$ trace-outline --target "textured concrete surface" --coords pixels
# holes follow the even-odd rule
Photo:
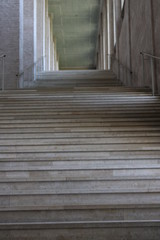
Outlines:
[[[160,56],[160,49],[159,45],[160,39],[159,31],[160,19],[159,15],[160,9],[160,2],[157,0],[153,1],[149,0],[126,0],[124,12],[124,18],[119,16],[117,24],[118,32],[118,38],[119,48],[117,49],[116,56],[119,50],[119,54],[120,62],[129,68],[133,73],[131,76],[131,83],[136,86],[147,86],[151,87],[151,73],[150,62],[148,58],[145,61],[145,80],[143,83],[143,77],[142,58],[139,53],[142,51]],[[159,61],[155,60],[156,74],[156,81],[159,89],[160,82]],[[126,73],[121,70],[121,80],[123,79],[124,82],[126,82]]]
[[[154,50],[156,55],[160,57],[160,34],[159,30],[160,22],[160,1],[158,0],[154,0],[153,2],[152,0],[153,8],[153,13],[154,29],[154,34],[155,46],[154,44],[155,49]],[[156,60],[156,71],[157,85],[159,93],[160,93],[160,60]]]
[[[16,75],[19,71],[19,0],[11,0],[13,1],[7,0],[1,0],[0,5],[0,52],[1,52],[7,55],[6,59],[5,70],[5,88],[15,88],[17,84],[17,79]]]
[[[148,90],[134,89],[118,85],[117,80],[111,72],[101,71],[85,71],[69,72],[61,72],[58,81],[61,85],[58,89],[52,88],[52,79],[57,73],[47,73],[51,79],[47,80],[48,88],[44,88],[32,90],[22,90],[10,91],[0,94],[0,182],[0,240],[15,240],[19,239],[26,240],[52,239],[57,240],[79,239],[90,240],[104,240],[108,239],[115,240],[135,240],[139,238],[143,240],[159,240],[160,227],[160,209],[159,205],[160,193],[160,164],[159,160],[160,152],[159,138],[160,134],[160,103],[159,98],[153,98]],[[81,83],[81,87],[64,87],[74,80]]]

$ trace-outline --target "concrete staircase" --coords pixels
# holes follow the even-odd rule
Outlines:
[[[37,81],[33,83],[35,87],[39,87],[45,88],[52,87],[56,88],[63,87],[67,88],[78,87],[95,87],[99,86],[103,87],[110,86],[120,86],[121,84],[116,78],[115,74],[112,73],[114,72],[109,71],[95,70],[97,71],[90,70],[72,71],[70,70],[66,71],[44,72],[41,72],[37,74]],[[31,86],[33,86],[32,83]],[[106,80],[107,77],[107,82]]]
[[[59,79],[58,88],[51,88],[54,84],[50,78],[47,83],[48,88],[41,88],[46,83],[41,79],[40,88],[36,82],[37,89],[10,91],[0,94],[0,229],[0,240],[105,240],[160,240],[160,101],[159,97],[152,97],[150,92],[145,89],[133,89],[121,86],[114,77],[109,74],[103,82],[96,80],[92,85],[90,80],[83,85],[80,81],[80,87],[67,86],[68,79],[65,79],[65,87]]]

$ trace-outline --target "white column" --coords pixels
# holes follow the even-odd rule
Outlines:
[[[101,68],[101,37],[99,33],[98,42],[98,51],[99,61],[98,59],[99,65],[99,71]]]
[[[37,61],[37,0],[34,0],[34,63],[38,62]],[[36,66],[35,64],[34,73],[34,80],[36,80]]]
[[[48,35],[48,40],[47,38],[48,42],[48,50],[47,48],[48,56],[48,69],[50,72],[50,19],[48,15],[47,21]]]
[[[19,64],[19,71],[20,73],[23,72],[24,68],[23,60],[24,54],[23,56],[24,48],[24,33],[23,29],[24,25],[24,3],[23,1],[25,0],[20,0],[19,15],[20,20],[19,31],[19,58],[20,63]],[[19,80],[19,82],[17,82],[17,88],[23,88],[23,82],[24,80],[22,75]]]
[[[119,47],[119,38],[120,24],[121,20],[120,22],[121,16],[121,1],[119,1],[115,0],[115,10],[116,26],[116,57],[118,60],[118,61],[120,60]],[[117,75],[118,79],[121,79],[120,68],[119,64],[118,63],[117,70]]]
[[[114,31],[114,44],[115,46],[117,41],[116,36],[116,0],[113,0],[113,19],[114,23],[113,21]]]
[[[100,39],[100,46],[101,60],[101,66],[100,67],[102,71],[103,69],[103,37],[102,28],[102,24],[101,26]]]
[[[53,71],[53,56],[54,58],[53,53],[53,17],[54,16],[50,15],[50,71]]]
[[[53,71],[55,71],[55,55],[54,44],[54,40],[53,42]]]
[[[45,3],[45,56],[46,54],[45,63],[46,71],[50,70],[49,69],[49,55],[48,51],[49,45],[49,33],[48,29],[49,31],[48,24],[48,0],[46,0]]]
[[[113,0],[108,0],[108,19],[109,27],[108,31],[109,39],[109,53],[111,57],[114,53],[114,20],[113,16],[114,18],[113,9]],[[111,66],[111,62],[110,60],[109,67],[110,68]]]
[[[107,11],[107,0],[104,0],[103,13],[103,44],[104,60],[104,70],[108,69],[108,26]]]
[[[46,32],[45,27],[46,29],[46,22],[45,24],[46,18],[45,16],[46,12],[46,5],[45,0],[43,0],[43,62],[44,72],[46,69],[46,60],[45,62],[46,54],[46,35],[45,37]]]

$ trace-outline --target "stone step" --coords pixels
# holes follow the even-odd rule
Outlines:
[[[119,122],[118,121],[112,122],[92,122],[94,123],[86,122],[83,123],[79,122],[73,122],[73,121],[70,123],[64,123],[66,122],[58,123],[35,123],[11,123],[9,124],[3,123],[3,125],[0,125],[0,129],[18,129],[29,128],[27,129],[34,128],[44,128],[45,126],[46,130],[48,128],[73,128],[77,127],[81,128],[92,127],[98,128],[96,127],[131,127],[129,126],[133,127],[138,126],[136,127],[145,126],[151,127],[150,126],[158,127],[160,126],[160,122],[159,121],[141,122]]]
[[[80,155],[82,151],[83,152],[105,152],[110,151],[108,152],[117,151],[160,151],[160,144],[152,143],[147,144],[147,143],[141,143],[137,144],[95,144],[95,147],[92,143],[92,145],[67,145],[63,146],[59,145],[43,145],[43,147],[35,145],[33,147],[32,145],[28,146],[0,146],[0,151],[1,153],[5,153],[10,152],[10,153],[14,152],[19,153],[32,152],[37,153],[50,152],[79,152]]]
[[[84,221],[138,221],[143,221],[147,220],[148,221],[159,220],[160,208],[156,205],[131,205],[130,206],[126,205],[119,205],[115,206],[109,205],[104,205],[99,207],[98,205],[92,206],[89,205],[73,207],[71,206],[54,206],[49,208],[45,207],[38,207],[40,208],[33,207],[27,208],[23,207],[4,209],[0,209],[1,216],[0,221],[1,224],[6,223],[27,223],[34,222],[32,223],[45,222],[56,222],[58,223],[75,221],[73,222]]]
[[[50,240],[64,239],[77,240],[79,239],[84,240],[89,239],[87,240],[108,239],[126,239],[130,236],[133,236],[131,240],[137,240],[137,234],[141,240],[149,240],[153,239],[155,240],[159,240],[160,230],[160,224],[158,220],[146,221],[125,221],[111,221],[89,222],[85,222],[53,223],[54,222],[46,223],[36,223],[24,224],[26,223],[16,224],[12,223],[8,224],[2,224],[0,227],[1,239],[5,240],[16,239],[24,239],[24,238],[28,239],[41,240],[45,239]],[[116,228],[116,234],[114,233]]]
[[[87,104],[81,105],[76,105],[76,104],[71,106],[67,104],[65,105],[46,106],[45,110],[42,106],[40,107],[32,105],[33,106],[25,106],[13,108],[12,107],[8,108],[4,108],[4,107],[1,108],[4,113],[11,112],[15,113],[18,112],[23,112],[28,111],[26,112],[32,111],[30,112],[35,111],[37,112],[42,111],[47,112],[56,111],[60,111],[64,112],[71,109],[71,107],[73,111],[79,110],[81,113],[81,111],[90,110],[97,110],[101,111],[105,110],[108,111],[112,111],[117,110],[118,112],[122,111],[123,112],[124,110],[129,111],[131,110],[136,112],[139,110],[144,110],[142,111],[148,110],[146,111],[151,111],[153,110],[153,106],[141,105],[134,106],[128,105],[119,106],[118,104],[110,105],[106,104],[102,106],[100,104],[96,106],[95,105],[89,106]],[[154,106],[154,110],[160,110],[160,106],[158,105],[156,106]]]
[[[11,110],[11,111],[3,109],[1,110],[2,112],[2,116],[5,116],[13,114],[13,116],[15,115],[19,115],[23,114],[25,115],[34,113],[33,114],[33,115],[40,114],[50,115],[51,114],[55,115],[62,114],[70,114],[71,116],[78,113],[78,115],[81,113],[86,115],[93,114],[94,111],[98,113],[103,114],[106,112],[106,115],[111,114],[117,114],[117,116],[118,116],[125,113],[128,114],[132,112],[133,115],[133,113],[137,114],[140,113],[145,114],[147,110],[148,112],[148,114],[154,114],[158,117],[160,113],[160,108],[156,108],[155,106],[154,110],[152,106],[149,110],[149,108],[142,107],[142,108],[137,107],[136,109],[132,109],[131,107],[127,109],[125,108],[115,108],[113,107],[109,109],[110,108],[100,108],[102,107],[93,108],[85,107],[80,109],[79,107],[72,107],[72,111],[71,113],[71,108],[66,108],[60,109],[62,108],[52,109],[51,107],[49,111],[46,107],[46,109],[28,109],[22,108],[24,109]]]
[[[45,79],[43,83],[43,81],[39,82],[41,81],[36,81],[35,83],[31,84],[31,87],[33,87],[33,86],[37,88],[44,88],[42,89],[46,88],[46,89],[51,87],[54,88],[60,88],[62,85],[64,88],[68,88],[68,89],[76,87],[83,87],[85,86],[96,87],[100,85],[101,87],[114,86],[121,86],[121,84],[117,83],[106,83],[108,82],[104,83],[85,83],[87,84],[81,83],[69,83],[61,82],[63,83],[53,82],[49,82],[47,83]]]
[[[132,124],[137,123],[142,123],[147,124],[145,123],[156,122],[154,123],[160,122],[160,118],[159,117],[147,118],[119,118],[121,117],[113,118],[106,118],[108,119],[98,117],[96,118],[91,119],[85,118],[75,119],[70,118],[66,119],[55,119],[51,118],[39,119],[14,119],[16,118],[5,120],[0,120],[0,123],[3,124],[9,124],[7,125],[14,124],[52,124],[60,124],[64,123],[65,124],[67,123],[72,124],[70,123],[77,124],[85,124],[83,123],[90,124],[96,123],[97,125],[99,122],[100,126],[102,124],[107,124],[113,123],[115,124],[126,123],[126,124],[131,122]]]
[[[135,190],[142,190],[142,192],[147,190],[149,191],[155,189],[153,190],[159,189],[160,183],[160,179],[146,179],[144,178],[140,180],[135,178],[134,180],[127,180],[127,179],[119,181],[119,179],[115,180],[110,179],[110,181],[106,180],[92,180],[66,181],[57,181],[44,181],[27,181],[29,182],[12,181],[0,182],[0,185],[1,193],[5,194],[9,194],[26,193],[34,192],[36,193],[40,193],[45,191],[46,193],[50,192],[57,193],[61,193],[67,191],[67,193],[71,193],[74,192],[79,191],[79,194],[82,191],[87,192],[94,191],[94,192],[103,190],[104,191],[113,191],[114,192],[118,190],[120,191],[123,190],[127,191],[128,190],[129,192]]]
[[[59,193],[54,193],[51,191],[47,193],[46,191],[39,193],[34,191],[32,192],[26,192],[24,193],[15,191],[15,192],[8,194],[1,192],[0,197],[0,202],[1,208],[16,207],[14,208],[21,207],[34,207],[34,206],[38,207],[42,206],[46,207],[50,207],[54,205],[68,206],[87,205],[119,205],[136,204],[134,205],[141,204],[139,205],[146,204],[159,204],[160,193],[160,189],[156,189],[146,190],[148,189],[140,190],[135,189],[133,190],[129,190],[105,191],[102,190],[98,191],[87,191],[85,192],[79,191],[72,193],[68,193],[68,191],[63,192]]]
[[[159,142],[160,132],[160,106],[159,97],[152,97],[149,89],[133,89],[120,86],[113,86],[113,84],[120,85],[111,73],[105,72],[85,72],[74,81],[75,76],[73,72],[67,72],[72,80],[59,81],[55,89],[51,88],[39,89],[35,91],[8,91],[0,94],[0,185],[0,239],[30,239],[39,240],[43,239],[62,240],[66,239],[75,240],[128,239],[137,240],[137,237],[144,240],[159,240],[159,219],[160,209],[159,205],[160,193],[160,146]],[[51,85],[58,81],[43,81],[39,83]],[[89,79],[96,80],[80,81],[83,74]],[[48,77],[53,77],[53,73],[47,73]],[[99,82],[96,74],[101,74]],[[111,76],[113,80],[103,80]],[[79,84],[84,87],[72,87]],[[60,77],[55,73],[54,77]]]
[[[147,106],[147,104],[140,104],[142,105],[135,104],[134,108],[133,106],[132,108],[133,104],[134,103],[130,104],[123,103],[123,107],[119,104],[116,103],[112,105],[109,103],[104,103],[102,104],[100,103],[96,105],[94,103],[90,104],[91,103],[81,104],[77,104],[75,103],[74,105],[69,103],[67,104],[66,102],[66,105],[62,103],[56,104],[54,102],[50,103],[48,103],[45,105],[45,109],[44,109],[44,105],[40,104],[20,104],[9,106],[8,106],[5,104],[1,104],[0,106],[0,110],[7,113],[8,112],[19,112],[24,111],[22,112],[29,111],[27,112],[35,110],[38,112],[41,110],[44,111],[44,110],[50,112],[51,111],[63,111],[70,110],[71,108],[74,110],[78,109],[80,111],[87,109],[94,110],[106,110],[106,111],[115,109],[119,111],[122,110],[127,110],[127,111],[131,109],[134,111],[132,112],[139,110],[139,109],[143,109],[152,110],[154,106],[155,111],[156,110],[160,110],[160,105],[155,105],[155,104]]]
[[[148,164],[144,166],[139,164],[135,166],[134,164],[116,165],[117,164],[109,165],[105,164],[98,166],[91,165],[91,164],[87,166],[85,164],[79,165],[77,163],[77,166],[73,165],[73,166],[68,164],[63,166],[60,164],[56,166],[52,165],[45,166],[41,164],[36,166],[36,165],[25,167],[27,166],[15,166],[14,168],[14,164],[10,163],[10,166],[3,167],[0,169],[0,173],[14,172],[18,172],[22,171],[27,172],[31,171],[32,172],[44,172],[44,175],[47,171],[56,175],[59,171],[59,175],[64,172],[64,174],[69,174],[69,170],[72,174],[74,170],[77,175],[78,178],[80,174],[81,176],[81,172],[84,171],[84,175],[90,172],[90,173],[95,172],[96,172],[97,169],[97,176],[103,170],[112,176],[116,176],[116,174],[121,174],[122,172],[122,176],[131,176],[128,174],[132,175],[134,170],[136,170],[138,175],[138,173],[141,169],[142,171],[143,169],[142,174],[148,171],[148,173],[152,174],[156,173],[160,171],[160,164]]]
[[[145,144],[143,145],[152,143],[151,144],[156,143],[154,144],[159,144],[159,137],[150,136],[142,137],[116,137],[101,137],[103,138],[96,136],[99,138],[85,137],[80,137],[78,138],[74,137],[72,138],[71,136],[67,138],[57,138],[51,137],[49,134],[48,139],[46,135],[46,138],[42,136],[42,138],[34,138],[31,134],[31,137],[26,139],[22,139],[20,140],[15,138],[11,139],[0,139],[0,146],[43,146],[50,145],[54,146],[61,145],[84,145],[82,144],[91,145],[97,145],[104,144],[108,145],[115,144]],[[160,137],[160,132],[159,135]]]
[[[136,94],[135,92],[124,92],[122,95],[119,91],[119,94],[116,90],[115,93],[103,93],[95,94],[91,93],[75,94],[77,93],[71,94],[57,94],[47,95],[39,93],[36,97],[36,95],[18,95],[18,96],[15,94],[11,95],[9,94],[8,96],[1,93],[0,96],[2,103],[6,103],[6,102],[11,104],[12,100],[14,104],[22,100],[22,104],[26,99],[30,104],[31,102],[38,103],[43,103],[43,99],[45,104],[46,103],[53,101],[64,102],[65,100],[69,102],[73,102],[73,99],[78,102],[88,102],[88,101],[101,102],[105,103],[106,102],[117,102],[121,101],[122,102],[126,102],[127,100],[130,102],[143,103],[148,101],[150,103],[158,102],[158,97],[153,97],[149,94],[141,93],[141,92]]]
[[[102,133],[106,133],[106,136],[108,136],[108,132],[115,132],[113,133],[122,132],[130,132],[130,134],[133,132],[158,132],[156,131],[160,132],[160,126],[127,126],[115,127],[117,126],[111,127],[113,126],[109,127],[86,127],[88,126],[80,127],[46,127],[44,126],[40,128],[31,127],[29,128],[16,128],[18,129],[10,128],[12,129],[6,128],[1,128],[0,130],[0,134],[9,134],[14,133],[12,134],[17,134],[28,133],[26,134],[32,133],[30,134],[37,133],[42,133],[46,134],[47,133],[71,133],[95,133],[93,132]]]
[[[99,107],[95,108],[85,107],[80,107],[76,106],[71,108],[71,107],[66,107],[65,109],[65,105],[63,108],[55,106],[57,107],[55,108],[50,107],[52,108],[38,109],[39,108],[35,109],[34,108],[26,109],[25,107],[22,109],[11,109],[13,110],[3,109],[1,110],[2,114],[2,115],[6,114],[17,114],[24,113],[25,116],[27,112],[28,113],[31,114],[32,112],[37,113],[41,113],[41,112],[46,114],[55,113],[70,113],[71,115],[71,109],[75,114],[76,112],[81,113],[82,111],[82,114],[86,112],[87,114],[94,111],[102,113],[104,112],[109,113],[117,113],[117,116],[120,112],[124,113],[122,112],[131,113],[129,112],[135,113],[133,112],[137,113],[141,111],[142,113],[146,113],[147,110],[149,114],[150,113],[155,113],[157,110],[157,115],[158,115],[160,111],[160,107],[154,107],[154,109],[153,110],[153,106],[149,108],[150,107],[145,107],[145,106],[133,108],[133,107],[126,108],[125,106],[123,107],[112,107]]]
[[[132,160],[124,159],[125,160],[114,159],[98,160],[94,159],[86,160],[87,159],[79,160],[81,159],[71,160],[69,159],[65,161],[61,159],[60,160],[52,159],[49,160],[45,159],[27,159],[23,158],[25,159],[14,159],[5,159],[1,159],[0,163],[0,167],[1,171],[3,170],[10,169],[14,171],[15,170],[28,170],[37,169],[42,170],[44,167],[44,170],[49,169],[56,170],[67,169],[69,170],[76,169],[126,169],[145,168],[143,169],[152,168],[159,168],[160,166],[160,159],[130,159]]]
[[[11,114],[0,116],[0,121],[11,120],[29,120],[34,121],[38,119],[42,119],[40,120],[47,119],[54,119],[53,121],[57,120],[57,123],[59,119],[60,121],[68,119],[67,120],[67,121],[71,120],[78,120],[76,119],[82,120],[87,118],[90,122],[90,119],[99,119],[99,117],[102,119],[108,118],[109,119],[114,119],[112,118],[118,119],[123,117],[127,119],[130,118],[130,119],[135,118],[159,118],[160,116],[160,114],[154,113],[133,113],[124,113],[120,114],[112,113],[113,114],[105,113],[100,113],[99,116],[96,116],[96,115],[92,113],[88,114],[84,113],[80,115],[81,114],[75,113],[73,111],[72,115],[66,112],[64,115],[64,113],[52,114],[54,113],[47,114],[43,113],[43,114],[38,113],[34,114],[29,113],[27,114],[19,114],[13,115]]]
[[[127,194],[134,194],[136,195],[141,194],[139,195],[146,194],[156,194],[160,196],[160,187],[155,187],[151,188],[146,187],[142,188],[130,188],[132,189],[126,188],[112,188],[114,189],[106,188],[100,188],[96,187],[95,189],[88,189],[84,188],[78,189],[66,189],[61,189],[55,190],[51,188],[47,189],[48,188],[42,189],[28,189],[20,190],[14,189],[13,191],[10,189],[4,191],[0,191],[0,203],[2,197],[2,205],[4,196],[8,197],[9,195],[11,198],[15,196],[18,198],[24,196],[28,196],[31,198],[35,198],[38,194],[40,198],[44,196],[48,197],[53,196],[51,197],[57,196],[57,197],[66,195],[66,197],[69,196],[74,199],[77,196],[83,196],[87,195],[89,200],[91,197],[92,199],[92,195],[102,195],[106,195],[108,196],[114,194],[118,195]]]
[[[100,87],[107,86],[120,86],[122,85],[119,81],[112,79],[107,80],[103,79],[98,79],[83,80],[63,80],[59,81],[55,80],[51,80],[50,77],[47,76],[46,79],[38,79],[30,86],[34,86],[38,88],[40,85],[40,87],[43,86],[45,88],[49,87],[47,86],[53,87],[58,86],[62,86],[64,88],[71,88],[75,86],[79,87],[83,87],[88,86],[86,87],[91,87],[102,86]]]
[[[66,101],[70,103],[70,104],[73,103],[73,98],[75,103],[80,103],[82,104],[87,103],[91,103],[92,101],[97,104],[101,103],[103,104],[108,102],[108,103],[112,104],[116,103],[119,104],[124,102],[125,104],[129,103],[144,104],[150,103],[148,104],[159,104],[159,99],[156,97],[151,97],[150,95],[146,95],[141,93],[136,96],[135,97],[136,94],[132,92],[125,92],[122,96],[121,94],[116,92],[112,94],[102,93],[97,94],[91,93],[87,93],[83,94],[60,94],[52,93],[52,95],[47,95],[40,93],[36,96],[37,95],[17,95],[13,94],[6,96],[8,95],[2,95],[2,93],[0,93],[1,104],[8,104],[12,105],[12,103],[15,104],[32,104],[30,103],[37,104],[47,104],[51,104],[51,102],[56,103],[54,102],[61,103],[66,103]]]
[[[141,167],[129,168],[119,168],[108,168],[104,169],[100,168],[80,169],[77,168],[69,170],[70,169],[55,169],[48,167],[48,170],[47,168],[43,168],[38,170],[37,168],[33,168],[30,170],[24,169],[26,170],[12,170],[11,168],[4,170],[0,170],[0,179],[1,179],[5,178],[6,180],[15,178],[18,179],[23,179],[21,178],[28,179],[37,179],[35,178],[42,179],[47,179],[49,178],[55,181],[56,180],[60,181],[67,180],[65,181],[84,180],[89,180],[94,178],[99,180],[104,179],[107,177],[112,178],[125,178],[123,177],[135,178],[139,177],[144,178],[148,177],[153,178],[159,177],[160,175],[160,168],[154,167],[147,167],[146,165],[146,168]]]
[[[22,132],[16,133],[1,133],[0,135],[0,139],[10,139],[12,140],[17,139],[21,139],[22,141],[28,139],[34,139],[38,140],[43,139],[54,139],[58,141],[61,139],[67,140],[68,138],[68,141],[72,139],[73,140],[78,138],[79,139],[95,139],[95,141],[97,141],[102,138],[121,138],[123,144],[123,138],[131,138],[133,135],[133,138],[142,137],[150,138],[155,137],[160,137],[160,132],[158,131],[136,131],[136,130],[132,132],[131,131],[119,132],[115,131],[115,132],[72,132],[67,132],[61,133],[63,132],[59,132],[45,133],[47,132],[42,133],[36,132],[38,133],[31,133],[33,132],[27,133],[20,133]]]
[[[35,152],[37,153],[31,152],[20,153],[15,152],[9,153],[0,153],[0,159],[10,159],[11,161],[14,159],[20,160],[24,158],[25,159],[43,159],[65,160],[85,160],[98,159],[96,160],[115,159],[121,159],[119,160],[126,159],[159,159],[160,153],[159,151],[136,151],[138,150],[134,151],[130,150],[132,151],[116,151],[108,152],[110,151],[100,152],[93,151],[89,152],[80,152],[82,153],[76,152]]]
[[[63,79],[59,80],[55,79],[50,79],[48,78],[53,77],[49,74],[44,76],[47,78],[45,80],[43,79],[44,80],[38,79],[34,82],[37,83],[44,83],[48,84],[57,83],[61,84],[66,83],[66,85],[72,83],[80,83],[84,84],[83,87],[86,84],[92,83],[96,83],[99,84],[100,87],[102,82],[103,83],[105,82],[109,84],[111,83],[112,85],[112,83],[116,85],[116,83],[121,84],[121,82],[119,82],[113,75],[113,78],[110,77],[109,79],[102,78],[101,80],[101,78],[97,79],[92,78],[88,79],[66,79],[68,80]],[[41,77],[38,73],[38,76],[36,77]]]
[[[112,71],[104,70],[75,70],[77,71],[71,70],[62,70],[58,71],[47,71],[43,72],[43,71],[38,73],[38,76],[50,76],[54,79],[66,79],[64,80],[73,79],[80,79],[78,78],[85,79],[92,79],[97,78],[99,79],[104,78],[106,79],[110,77],[111,76],[115,77],[115,75]]]

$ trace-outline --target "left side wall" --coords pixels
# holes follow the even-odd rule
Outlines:
[[[34,63],[38,62],[37,66],[41,68],[42,63],[44,67],[44,70],[50,71],[57,70],[54,59],[56,54],[56,50],[54,46],[53,38],[51,28],[53,19],[48,15],[48,0],[1,0],[0,3],[0,54],[6,54],[5,65],[5,89],[16,89],[18,86],[22,88],[28,86],[28,79],[30,78],[34,79],[35,71],[34,67]],[[19,78],[15,75],[25,72]],[[0,76],[1,74],[1,62],[0,64]],[[0,78],[0,89],[2,84]]]
[[[19,0],[1,0],[0,3],[0,51],[0,55],[2,54],[6,54],[5,65],[5,89],[15,89],[17,86],[17,79],[16,75],[19,71]],[[0,81],[0,89],[1,87],[2,81],[1,83]]]

